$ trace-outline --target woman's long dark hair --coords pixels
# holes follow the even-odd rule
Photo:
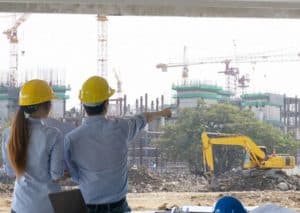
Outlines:
[[[15,172],[17,177],[19,177],[25,172],[27,161],[27,154],[29,143],[29,135],[28,120],[25,116],[25,112],[26,113],[30,114],[36,111],[41,107],[45,107],[46,110],[50,110],[51,104],[50,100],[47,102],[36,105],[30,106],[24,106],[26,107],[21,106],[18,110],[13,120],[12,126],[11,128],[9,141],[8,146],[9,159],[12,166]]]

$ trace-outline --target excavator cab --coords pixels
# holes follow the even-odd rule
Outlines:
[[[265,146],[258,146],[265,154],[267,157],[267,150]]]
[[[264,152],[265,156],[265,159],[260,162],[262,163],[258,164],[254,161],[251,161],[250,157],[248,153],[245,153],[245,157],[242,168],[245,169],[259,168],[264,169],[291,169],[295,167],[295,158],[296,157],[285,154],[276,154],[268,155],[265,146],[257,146]]]
[[[244,154],[245,152],[245,156],[244,161],[242,167],[244,169],[248,169],[256,167],[255,165],[256,164],[252,162],[248,153],[245,150]],[[267,154],[267,150],[265,146],[258,146],[261,150],[262,151],[265,153],[265,156],[269,156]]]

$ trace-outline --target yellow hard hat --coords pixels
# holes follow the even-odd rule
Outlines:
[[[56,98],[56,97],[52,89],[48,84],[47,82],[42,80],[36,79],[27,82],[23,85],[20,91],[19,96],[19,105],[22,106],[28,106],[37,104],[49,101]]]
[[[79,98],[83,104],[97,104],[109,99],[115,92],[115,90],[111,88],[110,87],[106,79],[99,76],[92,76],[83,83],[79,96]]]

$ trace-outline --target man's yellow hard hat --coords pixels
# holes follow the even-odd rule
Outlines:
[[[83,104],[97,104],[109,99],[115,92],[115,90],[111,88],[110,87],[106,79],[99,76],[93,76],[89,78],[84,82],[80,91],[79,98]]]
[[[47,82],[42,80],[36,79],[27,82],[23,85],[19,93],[19,105],[22,106],[28,106],[37,104],[49,101],[56,98],[56,97],[52,89],[48,84]]]

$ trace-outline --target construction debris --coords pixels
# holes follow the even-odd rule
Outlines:
[[[258,170],[237,170],[224,173],[212,179],[211,184],[202,176],[193,175],[187,172],[165,172],[161,174],[149,171],[145,168],[141,168],[137,169],[129,169],[128,176],[129,187],[128,191],[134,193],[165,192],[197,192],[220,191],[257,191],[268,190],[285,191],[289,190],[300,191],[300,175],[288,175],[284,172],[280,170],[270,170],[266,171]],[[13,184],[14,180],[8,177],[4,174],[0,173],[0,194],[11,194],[13,190]],[[70,179],[63,182],[63,187],[73,187],[74,184]]]
[[[256,170],[237,170],[231,171],[221,174],[217,177],[213,178],[210,186],[212,191],[245,191],[268,190],[279,190],[283,191],[292,190],[300,190],[300,175],[294,175],[288,176],[284,171],[280,170],[260,170],[254,169]]]
[[[13,191],[13,187],[14,179],[11,178],[7,176],[2,172],[0,172],[0,194],[3,195],[10,195]]]
[[[143,193],[144,192],[155,192],[159,191],[170,192],[203,192],[207,191],[208,187],[208,182],[204,177],[200,176],[193,175],[189,173],[184,172],[168,173],[159,174],[151,172],[146,169],[142,168],[143,169],[130,169],[128,173],[129,175],[128,180],[129,178],[129,191],[134,193],[139,192]]]

